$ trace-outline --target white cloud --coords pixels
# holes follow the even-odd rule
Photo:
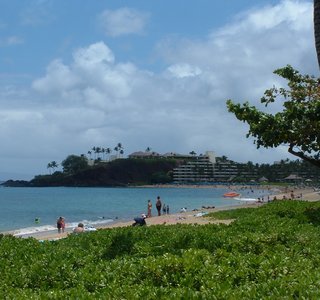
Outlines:
[[[99,42],[92,45],[87,48],[82,48],[76,51],[73,56],[74,58],[75,63],[85,68],[98,65],[98,64],[113,63],[115,59],[113,54],[111,50],[102,42]]]
[[[292,1],[283,1],[273,7],[269,6],[259,10],[252,11],[248,14],[236,19],[235,22],[211,33],[207,39],[199,42],[182,40],[180,44],[165,41],[158,44],[158,50],[167,62],[173,65],[182,64],[189,64],[202,70],[201,80],[206,81],[212,92],[217,93],[224,98],[234,97],[239,100],[246,99],[248,94],[252,100],[258,99],[264,89],[275,83],[277,79],[272,73],[274,69],[290,64],[300,70],[309,73],[314,73],[315,52],[313,36],[312,7],[311,3]]]
[[[201,74],[201,70],[199,67],[195,67],[185,63],[184,64],[180,64],[172,65],[168,68],[168,71],[174,76],[178,78],[189,77],[193,77]]]
[[[239,14],[235,19],[233,23],[227,25],[212,34],[213,36],[226,35],[234,36],[239,33],[243,35],[247,29],[249,33],[256,32],[264,33],[268,30],[272,30],[284,26],[284,27],[289,26],[290,30],[308,30],[310,26],[310,20],[312,20],[313,14],[313,6],[311,2],[307,2],[291,0],[283,0],[274,6],[269,5],[262,8],[248,11],[249,12]]]
[[[69,67],[65,65],[59,60],[53,60],[47,68],[47,74],[45,77],[35,80],[32,85],[34,89],[40,92],[46,93],[48,94],[58,92],[62,92],[67,90],[73,87],[77,84],[78,80],[77,76],[71,71]]]
[[[131,8],[124,7],[116,10],[106,10],[100,14],[99,19],[100,24],[104,31],[106,35],[114,37],[131,34],[140,34],[144,33],[145,26],[149,18],[149,14],[144,12],[139,11]]]
[[[114,56],[111,50],[102,42],[98,42],[86,48],[81,48],[75,51],[73,55],[73,62],[69,66],[58,60],[53,61],[47,68],[47,74],[42,78],[35,80],[32,85],[35,90],[44,94],[54,96],[56,101],[60,100],[56,98],[58,94],[61,100],[66,100],[77,103],[99,103],[100,108],[103,101],[107,106],[111,101],[114,105],[118,98],[125,98],[130,92],[130,82],[135,75],[136,71],[135,67],[131,63],[121,64],[114,64]],[[101,100],[94,100],[99,98]]]

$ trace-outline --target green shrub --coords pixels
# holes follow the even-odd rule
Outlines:
[[[0,235],[0,298],[15,299],[173,299],[315,299],[320,298],[320,238],[319,215],[320,203],[311,203],[300,201],[278,201],[253,209],[237,209],[213,214],[209,217],[231,218],[236,220],[229,225],[190,225],[182,224],[166,226],[128,227],[103,230],[81,235],[70,235],[68,238],[53,242],[40,242],[32,238],[22,239],[4,235]]]

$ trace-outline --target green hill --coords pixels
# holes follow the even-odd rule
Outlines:
[[[29,182],[29,185],[38,187],[43,186],[89,186],[93,187],[110,186],[117,186],[140,185],[148,184],[167,183],[172,181],[172,170],[178,165],[178,161],[173,159],[158,159],[119,159],[106,163],[101,162],[91,167],[86,167],[71,173],[61,172],[56,172],[51,175],[41,175],[37,176]]]

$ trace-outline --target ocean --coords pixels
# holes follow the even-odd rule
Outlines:
[[[200,209],[204,206],[212,206],[219,207],[244,204],[244,202],[223,197],[223,194],[230,190],[222,188],[178,188],[174,187],[128,188],[72,188],[64,187],[42,188],[29,188],[0,187],[0,232],[4,232],[13,231],[15,235],[31,234],[37,232],[56,230],[56,220],[60,215],[66,218],[66,228],[73,228],[80,222],[96,226],[119,221],[130,221],[135,217],[147,212],[147,200],[150,199],[153,204],[153,215],[156,215],[155,201],[157,196],[160,196],[163,204],[169,205],[171,214],[180,212],[181,208],[187,208],[187,210]],[[248,189],[238,191],[245,197],[255,198],[266,196],[271,191],[265,190],[248,188]]]

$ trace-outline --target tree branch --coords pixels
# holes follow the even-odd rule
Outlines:
[[[288,151],[289,153],[298,157],[320,168],[320,161],[304,154],[303,152],[299,151],[295,151],[293,148],[295,145],[291,143],[288,149]]]

